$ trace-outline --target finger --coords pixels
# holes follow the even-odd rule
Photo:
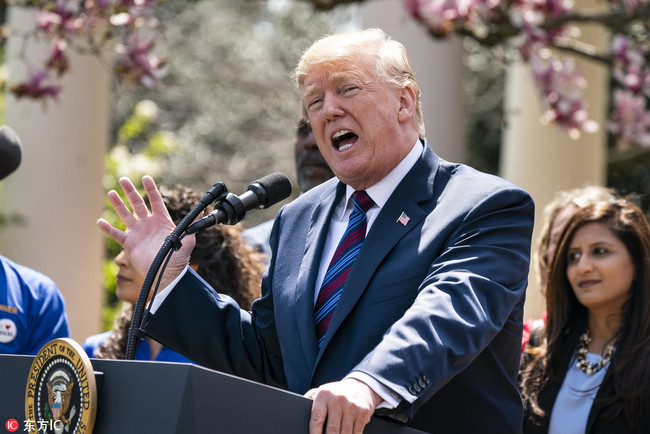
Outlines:
[[[355,414],[347,411],[342,414],[340,425],[340,434],[351,434],[358,432],[354,430],[356,426],[356,421]]]
[[[325,431],[327,434],[334,433],[351,433],[351,425],[349,431],[342,431],[343,414],[341,410],[338,405],[335,405],[336,401],[334,401],[327,406],[326,420],[326,424]]]
[[[323,401],[317,399],[317,394],[315,392],[311,394],[314,396],[314,401],[312,405],[311,415],[310,419],[309,428],[309,434],[322,434],[323,430],[324,424],[327,418],[327,408]]]
[[[152,177],[148,176],[144,176],[142,179],[142,183],[150,203],[152,212],[156,214],[160,214],[167,215],[168,213],[165,205],[161,195]]]
[[[132,214],[119,195],[115,190],[110,190],[107,195],[110,202],[116,213],[122,222],[128,227],[133,226],[137,221]]]
[[[113,239],[121,246],[123,245],[126,235],[126,233],[112,226],[109,222],[102,218],[97,220],[97,226],[108,236]]]
[[[135,215],[140,219],[145,218],[148,214],[148,210],[144,201],[144,200],[131,181],[128,178],[124,177],[119,179],[119,183],[131,206]]]
[[[136,201],[138,202],[132,204],[134,212],[135,215],[140,219],[141,219],[148,216],[149,215],[149,211],[144,201]]]
[[[371,416],[371,415],[364,412],[356,416],[353,424],[351,432],[355,434],[362,434],[366,425],[370,422]]]

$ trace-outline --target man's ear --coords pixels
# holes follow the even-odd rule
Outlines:
[[[399,101],[400,105],[399,107],[398,118],[400,122],[405,122],[413,119],[414,114],[416,109],[417,99],[415,93],[411,87],[408,86],[401,89]]]

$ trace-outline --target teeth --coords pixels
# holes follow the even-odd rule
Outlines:
[[[351,131],[347,130],[344,129],[337,132],[332,135],[332,139],[335,140],[344,135],[348,133],[351,133]]]
[[[346,145],[345,145],[338,148],[339,151],[344,151],[351,148],[354,145],[351,143]]]

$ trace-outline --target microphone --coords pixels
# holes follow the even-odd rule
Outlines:
[[[217,224],[224,224],[233,225],[241,221],[249,210],[258,209],[265,209],[285,199],[290,196],[292,190],[292,186],[288,177],[284,173],[276,172],[255,181],[249,185],[246,192],[239,196],[229,192],[222,200],[215,205],[215,209],[209,214],[188,227],[186,234],[192,234]]]
[[[0,180],[4,178],[16,170],[20,164],[22,155],[21,152],[21,143],[18,135],[9,127],[5,125],[0,127]]]

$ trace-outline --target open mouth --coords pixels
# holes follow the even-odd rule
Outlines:
[[[351,148],[357,140],[358,136],[352,132],[348,130],[341,130],[332,135],[332,145],[340,151],[344,151]]]

